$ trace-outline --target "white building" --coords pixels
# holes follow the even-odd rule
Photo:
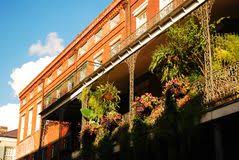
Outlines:
[[[5,133],[0,134],[0,160],[15,160],[16,158],[15,159],[16,154],[16,150],[17,134],[17,130],[11,130],[13,131],[9,131]]]

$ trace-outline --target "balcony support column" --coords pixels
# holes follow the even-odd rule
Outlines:
[[[132,106],[134,99],[134,88],[135,72],[135,67],[138,54],[140,51],[140,50],[138,51],[134,54],[129,57],[124,61],[127,65],[129,70],[129,108],[130,114],[133,112],[131,112],[132,110]],[[129,116],[131,117],[131,115]]]
[[[211,41],[210,26],[210,22],[212,7],[214,3],[215,0],[209,0],[206,2],[200,7],[193,12],[192,11],[192,16],[196,16],[199,21],[199,22],[203,29],[203,35],[205,39],[206,43],[206,47],[204,55],[204,67],[205,85],[205,102],[208,103],[213,96],[213,86],[212,67],[212,50]]]

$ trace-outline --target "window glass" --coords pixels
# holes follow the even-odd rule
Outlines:
[[[120,20],[120,14],[118,14],[113,18],[111,19],[109,23],[110,23],[110,30],[111,30],[117,26],[119,24]]]
[[[21,118],[21,122],[20,131],[20,141],[23,139],[25,127],[25,116],[24,114]]]
[[[147,25],[146,26],[147,19],[146,10],[143,11],[139,14],[136,16],[136,23],[137,35],[140,35],[145,32],[147,28],[146,29]]]
[[[84,64],[81,69],[80,72],[80,81],[82,81],[86,76],[87,65],[85,64]]]
[[[40,122],[41,118],[40,113],[42,109],[42,105],[40,101],[37,105],[37,117],[36,115],[37,119],[36,117],[36,124],[35,129],[37,132],[40,128]]]
[[[62,71],[62,66],[60,66],[57,70],[57,76],[61,75]]]
[[[112,45],[111,46],[111,51],[110,54],[111,52],[111,57],[112,57],[118,53],[120,48],[120,39],[117,41]]]
[[[87,47],[88,43],[86,43],[81,47],[80,47],[78,51],[78,55],[81,56],[85,54],[87,50]]]
[[[95,35],[95,42],[97,42],[102,39],[103,34],[103,30],[101,28]]]
[[[27,101],[26,102],[26,98],[25,97],[22,101],[22,105],[25,105]]]
[[[94,70],[97,70],[102,64],[102,53],[98,55],[94,58]]]
[[[75,59],[75,55],[72,55],[68,60],[68,66],[70,66],[74,63]]]
[[[68,91],[70,91],[72,89],[73,85],[72,81],[70,79],[67,84]]]
[[[34,91],[30,92],[29,98],[32,99],[34,94]]]
[[[53,79],[53,75],[50,75],[46,80],[47,85],[51,83]]]
[[[160,18],[163,18],[170,13],[173,9],[173,5],[172,0],[160,0],[159,6],[160,10]]]
[[[44,84],[40,84],[39,86],[38,84],[38,88],[37,91],[38,89],[38,93],[42,91],[42,85]]]
[[[33,113],[33,109],[31,109],[30,111],[29,109],[28,118],[28,122],[27,135],[28,137],[31,133],[32,129],[32,123]]]

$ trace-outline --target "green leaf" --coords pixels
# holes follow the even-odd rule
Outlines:
[[[81,108],[81,112],[84,117],[90,120],[97,118],[96,117],[96,115],[93,110],[92,110],[88,108]]]

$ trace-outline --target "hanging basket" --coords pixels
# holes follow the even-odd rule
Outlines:
[[[112,93],[108,92],[106,92],[102,97],[103,99],[109,101],[113,101],[115,99]]]

